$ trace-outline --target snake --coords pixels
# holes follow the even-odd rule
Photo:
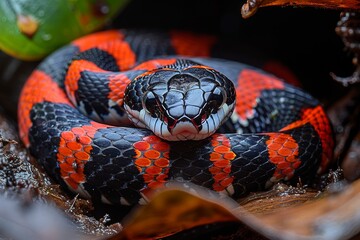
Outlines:
[[[319,174],[327,170],[333,158],[334,139],[331,123],[321,102],[299,87],[290,84],[274,75],[254,66],[219,57],[219,38],[208,34],[179,31],[161,31],[141,29],[109,29],[90,34],[77,39],[46,57],[33,71],[24,84],[19,97],[18,110],[18,124],[21,140],[49,175],[66,189],[83,197],[108,204],[133,205],[146,201],[152,193],[176,183],[186,186],[197,186],[210,192],[237,199],[249,193],[268,189],[280,181],[289,183],[310,182]]]

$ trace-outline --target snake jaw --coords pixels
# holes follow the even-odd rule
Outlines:
[[[189,121],[177,121],[176,125],[172,128],[169,129],[169,132],[173,135],[175,136],[181,134],[179,135],[186,133],[186,135],[193,134],[197,134],[198,132],[198,128],[193,124],[191,120]]]

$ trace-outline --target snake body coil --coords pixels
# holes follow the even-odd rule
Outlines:
[[[303,91],[280,80],[273,76],[258,69],[240,63],[209,57],[216,57],[212,51],[216,46],[216,39],[206,36],[175,32],[164,33],[124,30],[111,30],[86,36],[57,51],[41,63],[28,79],[20,95],[18,115],[21,139],[47,171],[63,185],[83,196],[115,204],[136,204],[151,190],[164,186],[170,181],[191,182],[209,189],[228,194],[235,198],[250,192],[264,189],[281,180],[290,181],[311,181],[316,174],[325,170],[332,158],[333,139],[329,121],[319,102]]]

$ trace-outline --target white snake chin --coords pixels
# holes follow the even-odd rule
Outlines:
[[[191,122],[180,122],[173,128],[171,132],[168,129],[168,125],[160,119],[152,116],[145,110],[136,111],[131,109],[124,103],[124,106],[128,114],[130,120],[138,127],[142,128],[146,128],[150,130],[157,136],[165,140],[170,141],[180,141],[197,140],[201,140],[206,138],[215,133],[218,128],[229,118],[232,113],[234,109],[235,103],[228,105],[225,102],[222,107],[218,109],[217,113],[212,114],[203,122],[199,132],[196,128]]]

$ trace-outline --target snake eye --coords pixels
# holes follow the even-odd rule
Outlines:
[[[222,88],[216,87],[212,93],[209,97],[209,103],[210,101],[214,111],[218,110],[223,105],[226,100],[226,94],[224,90]]]
[[[152,92],[148,92],[144,95],[143,100],[143,107],[146,111],[150,113],[150,115],[154,117],[156,116],[157,108],[158,103],[156,98],[154,94]]]

